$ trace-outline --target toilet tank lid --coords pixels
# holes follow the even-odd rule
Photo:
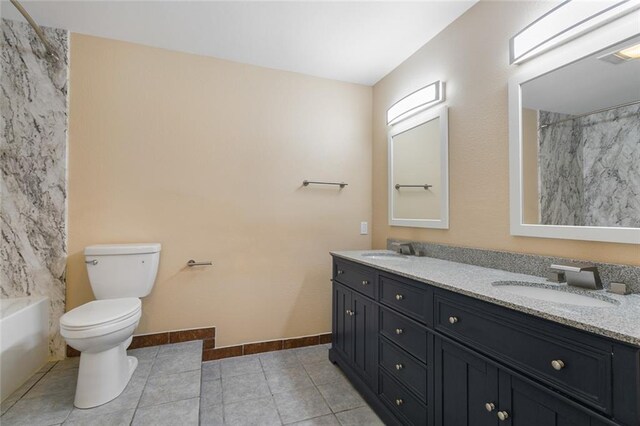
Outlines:
[[[85,248],[84,253],[86,255],[112,255],[135,254],[140,254],[155,253],[161,250],[161,243],[135,243],[133,244],[101,244],[89,246]]]

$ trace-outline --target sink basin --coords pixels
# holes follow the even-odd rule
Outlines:
[[[387,252],[374,252],[370,253],[363,253],[362,256],[370,259],[387,260],[405,260],[408,258],[405,256],[400,254]]]
[[[593,295],[581,294],[567,291],[543,284],[522,282],[494,282],[493,285],[508,293],[544,301],[577,306],[594,307],[612,307],[619,304],[616,300],[604,296],[596,297]]]

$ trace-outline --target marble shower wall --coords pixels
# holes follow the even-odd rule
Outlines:
[[[596,226],[640,227],[640,106],[632,105],[552,125],[539,130],[539,162],[540,224]],[[563,114],[539,111],[539,123],[552,123],[567,117]]]
[[[2,19],[0,25],[2,36],[0,55],[2,102],[0,106],[0,133],[2,137],[0,149],[0,228],[2,240],[0,251],[0,297],[5,298],[39,295],[48,296],[51,304],[50,337],[49,349],[52,358],[63,358],[65,345],[59,334],[58,321],[65,309],[65,280],[64,275],[67,257],[66,201],[67,136],[69,48],[68,31],[44,28],[44,32],[58,53],[59,61],[47,58],[44,47],[31,28],[24,23]]]

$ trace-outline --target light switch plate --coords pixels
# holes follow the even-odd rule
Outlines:
[[[360,225],[360,235],[367,235],[368,233],[368,222],[361,222]]]

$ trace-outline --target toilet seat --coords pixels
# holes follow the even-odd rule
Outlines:
[[[73,309],[62,316],[60,320],[60,326],[62,337],[71,338],[88,338],[111,333],[125,328],[138,321],[141,316],[141,301],[137,298],[122,298],[118,299],[109,299],[93,301]]]

